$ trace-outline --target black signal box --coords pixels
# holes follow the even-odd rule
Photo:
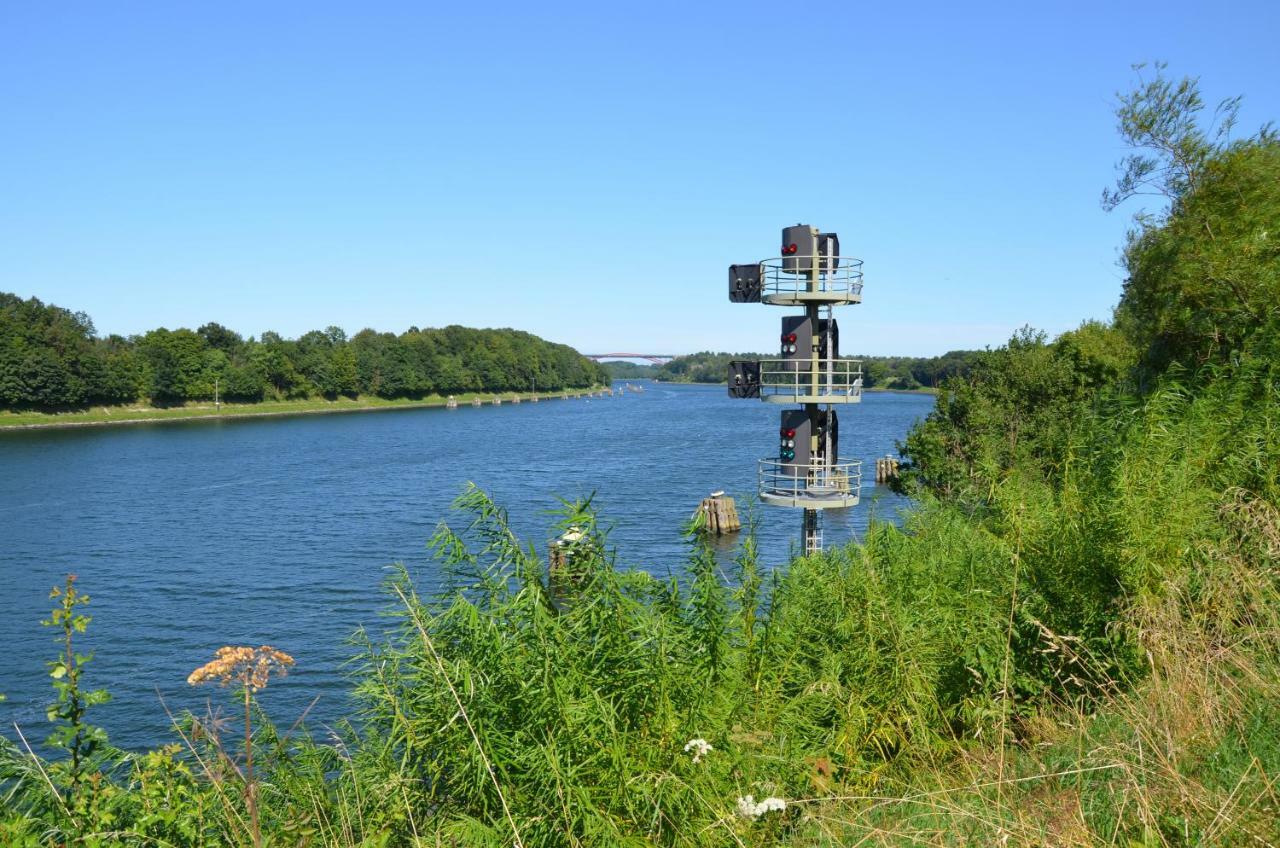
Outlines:
[[[756,361],[740,361],[736,360],[729,363],[727,373],[728,396],[732,398],[759,398],[761,386],[760,373],[760,363]]]
[[[763,287],[763,280],[762,265],[758,264],[731,265],[729,269],[729,301],[736,303],[760,303]]]

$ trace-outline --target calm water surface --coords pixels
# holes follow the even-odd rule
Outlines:
[[[274,644],[297,657],[297,671],[265,693],[265,704],[276,720],[289,725],[316,695],[312,726],[346,714],[348,685],[342,666],[352,652],[345,640],[361,625],[377,629],[389,601],[380,589],[390,563],[405,562],[426,591],[438,574],[424,547],[466,481],[474,481],[508,509],[516,532],[543,548],[559,500],[595,493],[620,565],[662,574],[678,569],[685,553],[679,529],[702,497],[716,488],[740,495],[754,491],[756,459],[774,450],[779,407],[727,398],[722,387],[645,384],[643,394],[511,405],[73,430],[0,433],[0,694],[4,736],[16,721],[32,741],[48,735],[43,706],[53,698],[43,662],[56,652],[51,633],[38,625],[51,606],[47,591],[71,571],[92,597],[89,647],[97,652],[86,679],[114,696],[95,716],[117,745],[132,749],[170,739],[161,696],[171,709],[201,708],[209,692],[188,689],[184,678],[223,644]],[[841,411],[841,455],[869,461],[888,452],[932,406],[932,396],[869,393],[860,406]],[[874,483],[874,466],[864,468],[863,504],[852,510],[828,512],[824,529],[828,546],[860,534],[870,513],[891,518],[905,503]],[[784,563],[799,533],[799,511],[761,507],[760,548],[767,567]]]

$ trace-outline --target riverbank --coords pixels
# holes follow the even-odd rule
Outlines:
[[[421,399],[389,399],[361,396],[355,398],[287,400],[252,403],[224,403],[219,407],[207,402],[160,408],[134,404],[122,406],[101,406],[66,412],[0,411],[0,431],[151,424],[209,419],[215,420],[382,411],[396,409],[445,407],[449,397],[432,395]],[[477,398],[487,405],[499,397],[505,404],[515,398],[530,400],[535,396],[544,399],[559,399],[563,394],[576,397],[604,390],[603,385],[587,389],[572,389],[546,393],[517,392],[497,394],[489,393],[466,393],[453,396],[460,405],[469,405]]]

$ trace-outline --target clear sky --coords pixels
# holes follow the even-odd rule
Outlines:
[[[329,325],[399,331],[411,325],[514,326],[595,353],[621,350],[660,353],[771,348],[782,309],[727,303],[726,266],[776,254],[781,226],[802,221],[840,234],[843,252],[866,260],[865,304],[840,312],[843,352],[920,355],[1001,343],[1023,323],[1056,332],[1111,314],[1123,277],[1116,258],[1132,208],[1107,215],[1097,202],[1124,151],[1114,129],[1115,94],[1132,86],[1136,61],[1167,60],[1170,74],[1200,75],[1207,100],[1245,94],[1242,130],[1280,116],[1280,3],[897,3],[322,3],[21,3],[0,4],[0,288],[88,312],[102,334],[220,322],[248,335],[274,330],[290,336]]]

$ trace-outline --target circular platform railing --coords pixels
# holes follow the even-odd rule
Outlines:
[[[790,463],[775,459],[761,459],[758,464],[759,494],[762,501],[768,504],[816,509],[853,507],[859,502],[861,481],[861,462],[857,460],[837,461],[834,465]]]
[[[832,361],[805,359],[789,360],[761,360],[760,365],[761,398],[769,403],[813,403],[828,404],[861,402],[863,379],[860,360],[837,359]]]
[[[808,302],[831,303],[856,303],[861,301],[862,283],[862,260],[849,257],[790,256],[761,260],[762,279],[761,300],[765,303],[780,305],[802,304]]]

